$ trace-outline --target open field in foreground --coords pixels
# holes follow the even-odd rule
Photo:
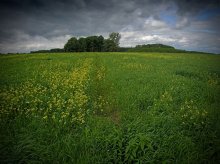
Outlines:
[[[220,56],[215,55],[187,54],[182,53],[176,54],[150,53],[58,53],[56,54],[38,54],[8,55],[0,56],[0,163],[126,163],[215,163],[220,161],[220,79]]]

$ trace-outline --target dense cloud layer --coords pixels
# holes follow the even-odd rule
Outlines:
[[[104,35],[106,37],[112,31],[120,32],[122,35],[121,46],[135,46],[136,44],[161,43],[172,45],[182,49],[203,51],[220,53],[220,32],[219,28],[220,24],[220,1],[218,0],[164,0],[74,0],[11,0],[0,0],[0,16],[2,22],[0,28],[0,52],[28,52],[32,50],[56,48],[57,47],[63,47],[64,43],[72,36]]]

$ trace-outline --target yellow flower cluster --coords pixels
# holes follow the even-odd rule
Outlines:
[[[12,86],[6,87],[1,89],[0,96],[0,113],[2,117],[8,116],[12,114],[15,116],[19,114],[24,114],[27,116],[42,117],[44,120],[57,122],[66,124],[67,123],[84,123],[87,110],[88,110],[87,106],[89,99],[88,95],[86,94],[88,85],[90,69],[91,65],[91,59],[86,59],[82,61],[81,60],[76,63],[77,68],[67,69],[67,66],[58,63],[54,66],[52,71],[45,65],[43,70],[40,75],[40,77],[36,77],[36,79],[30,79],[23,83],[18,86]],[[39,78],[43,80],[39,82]]]
[[[106,71],[104,66],[101,66],[99,70],[97,72],[96,77],[97,75],[97,80],[100,81],[104,79],[105,75],[105,71]]]
[[[31,80],[26,82],[25,82],[19,86],[15,87],[5,87],[1,89],[0,96],[0,108],[1,116],[3,116],[3,117],[8,115],[27,114],[27,116],[30,112],[34,112],[38,110],[38,104],[42,103],[43,101],[39,98],[41,97],[35,95],[44,95],[46,91],[46,89],[40,85],[39,84],[35,84],[34,86],[34,82]]]
[[[97,96],[95,100],[93,100],[93,113],[99,114],[104,112],[104,108],[106,108],[106,107],[109,103],[106,99],[102,92],[102,89],[104,88],[101,87],[104,79],[105,77],[106,69],[103,65],[97,68],[99,69],[96,72],[96,78],[95,76],[96,85],[98,85],[100,92]]]
[[[145,65],[140,63],[125,63],[127,64],[122,64],[122,68],[126,69],[139,70],[147,69],[149,68]]]
[[[92,112],[96,113],[100,113],[104,112],[104,107],[105,109],[107,105],[108,107],[109,103],[101,94],[97,99],[98,100],[94,101],[93,105],[94,111]]]
[[[218,83],[220,80],[220,79],[216,73],[212,74],[208,74],[208,84],[212,86],[218,85]]]
[[[179,112],[180,112],[180,115],[182,120],[182,124],[191,123],[189,124],[196,125],[204,125],[205,123],[206,118],[208,113],[206,110],[202,109],[198,109],[198,107],[193,104],[195,104],[193,100],[189,101],[185,101],[182,105]]]

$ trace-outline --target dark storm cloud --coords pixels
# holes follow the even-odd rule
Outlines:
[[[177,0],[176,3],[178,7],[178,14],[184,15],[187,14],[197,14],[199,11],[210,8],[215,8],[220,7],[220,1],[218,0],[179,0],[179,1]]]
[[[140,44],[152,42],[159,42],[171,44],[179,43],[179,47],[181,48],[202,50],[202,45],[197,44],[194,48],[190,43],[192,42],[196,43],[204,37],[208,38],[208,41],[202,44],[208,44],[212,47],[219,43],[219,16],[218,12],[219,8],[219,1],[215,0],[180,0],[118,0],[21,0],[0,0],[0,16],[1,20],[0,33],[0,52],[10,52],[8,51],[18,52],[58,47],[62,47],[69,37],[74,36],[84,36],[101,34],[105,36],[110,32],[115,31],[121,32],[122,36],[121,45],[126,46],[133,46],[138,43]],[[196,21],[197,17],[201,11],[208,11],[213,9],[217,11],[215,17],[205,21]],[[203,49],[206,51],[220,52],[219,48]],[[171,13],[171,15],[160,18],[166,13]],[[173,19],[171,25],[169,24],[169,19]],[[215,33],[214,36],[208,33]]]

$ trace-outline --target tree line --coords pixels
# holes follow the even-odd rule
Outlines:
[[[67,52],[111,52],[118,51],[119,47],[119,41],[121,37],[122,36],[118,33],[114,32],[110,34],[108,39],[104,39],[104,38],[102,35],[98,36],[91,36],[84,38],[83,37],[76,39],[78,38],[74,37],[70,38],[64,46],[64,51]]]
[[[136,45],[135,47],[128,50],[130,52],[162,52],[177,53],[186,52],[185,50],[181,50],[177,49],[174,47],[168,45],[160,44],[146,44],[148,45],[143,44],[145,45]]]

